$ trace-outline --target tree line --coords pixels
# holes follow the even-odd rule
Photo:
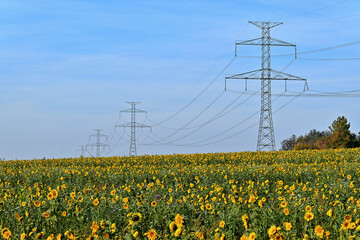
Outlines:
[[[350,124],[344,116],[340,116],[329,126],[329,130],[319,131],[315,129],[310,130],[310,132],[304,135],[300,135],[298,138],[294,133],[290,138],[286,139],[281,142],[281,150],[287,151],[288,150],[293,150],[316,149],[325,149],[348,148],[353,148],[360,147],[360,131],[356,134],[350,131]]]

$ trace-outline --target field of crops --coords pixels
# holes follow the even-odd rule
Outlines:
[[[273,152],[262,153],[256,152],[146,156],[130,158],[126,157],[62,159],[23,161],[8,161],[0,162],[0,236],[7,239],[181,239],[360,239],[360,149],[341,150]]]

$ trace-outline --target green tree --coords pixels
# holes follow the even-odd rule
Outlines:
[[[287,151],[292,150],[297,142],[297,138],[295,134],[293,134],[290,138],[286,139],[284,139],[281,143],[281,149],[279,150]]]
[[[286,139],[281,142],[281,150],[291,150],[314,149],[341,148],[349,148],[360,147],[360,131],[357,136],[356,134],[350,132],[350,124],[347,119],[343,116],[339,116],[336,120],[335,119],[329,127],[330,131],[318,131],[315,129],[310,130],[307,134],[297,137],[293,134],[290,138]]]
[[[330,131],[333,133],[337,131],[348,131],[350,134],[350,123],[348,123],[348,120],[343,116],[339,116],[329,127]]]
[[[329,139],[328,143],[328,147],[331,148],[350,148],[357,147],[359,146],[359,142],[356,135],[350,132],[350,124],[347,119],[343,116],[339,116],[329,127],[329,128],[332,133],[332,134]]]
[[[351,138],[350,132],[344,131],[335,131],[330,137],[328,141],[328,148],[347,148],[349,145]]]

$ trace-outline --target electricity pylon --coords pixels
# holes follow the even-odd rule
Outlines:
[[[151,126],[146,125],[142,124],[136,122],[135,117],[136,117],[136,113],[144,113],[146,114],[148,112],[138,109],[136,109],[136,105],[140,103],[141,102],[125,102],[131,105],[131,108],[126,110],[120,111],[120,116],[121,114],[122,113],[127,112],[131,113],[131,122],[129,123],[124,124],[120,125],[116,125],[115,127],[125,127],[123,128],[130,127],[131,129],[131,138],[130,145],[129,156],[135,156],[137,155],[136,146],[136,128],[150,128],[151,131]]]
[[[236,55],[236,49],[238,45],[254,45],[262,47],[261,69],[230,76],[226,76],[224,80],[231,79],[242,79],[246,81],[244,86],[247,86],[247,80],[261,80],[261,112],[259,126],[257,145],[257,151],[269,150],[274,151],[276,150],[272,115],[271,104],[271,81],[276,80],[284,80],[286,85],[287,80],[305,81],[304,91],[307,86],[306,79],[271,69],[271,46],[284,46],[295,47],[295,59],[296,57],[296,45],[270,37],[270,29],[279,25],[283,22],[266,22],[250,21],[248,22],[262,29],[262,37],[245,41],[237,41],[235,45],[235,57]]]
[[[91,135],[89,135],[89,142],[91,139],[91,137],[96,137],[97,142],[92,144],[88,144],[86,145],[86,149],[87,151],[87,147],[91,147],[93,150],[93,147],[96,147],[96,157],[100,157],[101,151],[101,147],[103,147],[103,151],[106,147],[111,147],[107,144],[101,143],[101,138],[104,137],[105,137],[107,141],[108,137],[108,136],[101,134],[102,129],[93,129],[98,133]]]
[[[86,149],[86,146],[82,145],[80,145],[81,149],[77,150],[76,150],[75,154],[76,156],[79,151],[80,153],[80,157],[84,157]]]

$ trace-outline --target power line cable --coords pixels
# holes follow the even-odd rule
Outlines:
[[[254,95],[249,95],[251,96],[247,98],[229,111],[225,112],[235,101],[232,102],[228,105],[212,118],[204,123],[198,126],[197,128],[183,136],[176,139],[172,141],[168,141],[167,143],[174,143],[179,141],[193,134],[208,124],[224,116],[229,113],[233,110],[246,102],[256,94],[252,94]],[[242,96],[244,94],[240,94],[235,100],[236,100]]]
[[[242,94],[240,94],[231,102],[223,109],[209,120],[208,120],[205,122],[191,127],[181,128],[171,128],[159,125],[159,127],[166,129],[175,130],[187,130],[197,128],[207,124],[213,121],[218,119],[234,110],[236,108],[243,104],[245,102],[242,102],[232,109],[224,114],[221,114],[232,105],[244,95]],[[147,118],[148,121],[152,123],[154,123],[151,119]]]
[[[346,44],[341,44],[333,46],[322,48],[310,50],[307,51],[297,52],[297,55],[301,55],[314,53],[326,51],[333,50],[335,49],[347,47],[360,44],[360,41],[352,41],[354,42],[344,43]],[[290,53],[288,54],[282,54],[272,55],[272,57],[277,57],[290,56],[294,54]],[[245,58],[259,58],[262,56],[238,56],[236,57]]]
[[[324,19],[311,21],[303,22],[287,22],[287,24],[295,25],[300,24],[309,24],[314,23],[325,22],[336,21],[349,18],[360,16],[360,13],[356,14],[344,16],[333,18]]]
[[[302,60],[317,61],[356,61],[360,60],[360,58],[298,58],[298,60]]]
[[[163,140],[165,140],[173,136],[184,128],[185,128],[189,125],[199,117],[207,110],[216,102],[217,102],[220,97],[225,93],[225,90],[224,90],[209,104],[200,112],[187,123],[182,127],[177,130],[171,134],[164,138],[160,138]],[[160,143],[160,141],[157,141],[153,143]]]
[[[173,114],[169,117],[165,119],[158,123],[153,122],[154,125],[157,126],[173,118],[186,109],[192,104],[206,91],[210,88],[210,87],[217,79],[232,63],[235,60],[236,56],[234,56],[231,60],[225,67],[209,84],[193,99],[187,104],[179,110]],[[224,57],[227,52],[228,51],[225,51],[215,64],[207,72],[203,77],[205,77],[206,74]],[[237,38],[242,35],[245,30],[248,26],[247,24],[240,32],[236,38]]]
[[[260,111],[261,110],[258,110],[246,118],[235,124],[223,131],[217,134],[202,140],[190,143],[184,144],[173,144],[169,143],[169,144],[164,143],[154,144],[146,144],[149,145],[164,145],[181,146],[185,146],[197,144],[203,142],[205,142],[211,139],[213,139],[224,134],[225,133],[230,131],[247,121],[257,115]],[[277,96],[279,97],[275,98],[273,102],[276,102],[279,98],[281,96]],[[158,137],[155,133],[154,135]]]
[[[192,85],[194,86],[200,82],[205,78],[205,76],[209,74],[211,70],[213,70],[216,65],[220,62],[233,46],[233,44],[232,42],[229,46],[221,55],[216,61],[213,65],[210,66],[210,67],[202,77]],[[177,115],[188,107],[200,97],[201,96],[196,96],[195,99],[193,99],[191,104],[188,104],[189,106],[186,105],[175,113],[166,119],[156,124],[161,124],[171,119]],[[248,27],[248,24],[246,24],[244,28],[242,28],[236,38],[239,38],[245,31]],[[198,95],[201,95],[207,90],[203,91]],[[209,88],[211,86],[206,86],[206,88]],[[230,60],[233,61],[234,59]],[[215,81],[216,79],[212,80]],[[212,83],[209,84],[212,85]],[[180,98],[179,96],[178,98]]]
[[[187,108],[197,100],[204,92],[208,90],[213,83],[221,76],[232,63],[235,60],[236,56],[234,56],[231,60],[221,71],[204,89],[194,98],[187,104],[175,113],[173,114],[169,117],[165,119],[158,123],[154,124],[155,125],[159,125],[171,119],[176,116]]]
[[[123,140],[123,136],[125,133],[125,129],[124,127],[123,132],[121,135],[115,131],[115,132],[119,137],[118,141],[111,147],[109,149],[106,154],[107,156],[109,153],[113,153],[114,149],[119,145],[121,140]],[[128,142],[130,142],[129,140]]]
[[[152,125],[153,123],[153,127],[158,127],[169,130],[188,130],[200,127],[201,126],[204,124],[208,124],[210,122],[208,121],[192,126],[180,128],[170,127],[162,125],[158,123],[157,123],[149,118],[147,118],[147,122],[148,120]],[[231,105],[235,102],[241,97],[239,96],[234,100],[235,101],[229,104],[230,105]],[[232,111],[228,111],[223,115],[219,116],[221,117]],[[217,120],[218,118],[219,117],[214,117],[214,120]],[[208,94],[211,95],[212,93]],[[229,106],[225,107],[228,108]],[[239,106],[238,104],[237,106]]]
[[[227,140],[236,136],[258,125],[259,123],[259,121],[255,123],[250,125],[250,126],[235,133],[225,138],[211,142],[203,144],[200,144],[188,145],[188,147],[196,147],[209,145],[221,142]],[[273,112],[273,114],[275,114],[282,109],[292,102],[298,97],[302,94],[302,92],[296,96],[292,99],[283,105]]]
[[[203,124],[199,125],[199,127],[198,127],[189,133],[183,136],[171,141],[166,141],[167,144],[174,143],[187,137],[199,130],[203,127],[207,125],[209,123],[225,115],[225,114],[222,113],[227,110],[235,101],[243,95],[244,94],[240,94],[235,100],[228,105],[222,110],[212,118]],[[295,60],[294,58],[293,60],[289,62],[286,66],[281,69],[281,71],[283,71],[287,69]],[[245,102],[255,95],[255,94],[252,95],[246,99],[236,106],[237,107]],[[167,138],[161,138],[162,142],[163,141]],[[157,141],[158,144],[161,141]],[[226,114],[230,112],[228,110],[228,112]],[[256,91],[259,92],[259,91],[260,90]],[[234,108],[231,110],[232,111]]]
[[[317,92],[319,93],[304,93],[299,96],[300,97],[316,97],[335,98],[359,98],[360,96],[360,90],[355,90],[339,92],[325,92],[319,91],[309,90],[305,92],[312,92],[310,91]],[[283,97],[292,97],[296,96],[299,92],[297,92],[287,91],[287,94],[272,94],[273,96],[277,96],[281,95]],[[239,94],[243,93],[246,94],[254,94],[254,92],[252,91],[237,91],[229,90],[227,91]],[[257,93],[256,93],[257,95],[259,94]]]
[[[345,0],[331,4],[328,5],[323,7],[318,8],[308,11],[302,13],[296,14],[290,16],[274,19],[270,21],[276,21],[280,20],[287,19],[295,17],[304,15],[315,12],[319,11],[336,6],[344,3],[349,1],[351,0]]]

